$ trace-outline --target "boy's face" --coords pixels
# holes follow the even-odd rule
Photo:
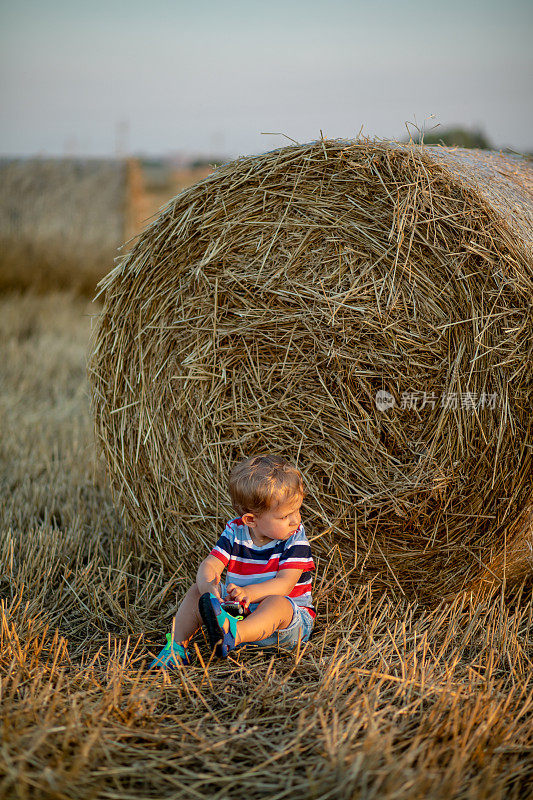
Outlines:
[[[273,508],[260,514],[247,513],[242,516],[243,521],[252,531],[259,544],[265,544],[270,540],[286,540],[295,533],[301,522],[300,510],[303,500],[303,496],[299,495]]]

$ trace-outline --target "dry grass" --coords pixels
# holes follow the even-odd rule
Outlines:
[[[12,800],[98,800],[218,798],[232,800],[263,798],[421,799],[520,800],[533,792],[533,602],[531,583],[474,606],[466,596],[428,611],[406,600],[381,597],[369,583],[354,591],[343,576],[338,551],[319,563],[315,588],[319,613],[316,634],[299,654],[240,654],[224,663],[212,663],[203,637],[197,637],[198,661],[191,670],[166,677],[144,673],[141,662],[162,643],[175,603],[191,579],[196,561],[177,558],[174,576],[166,580],[157,564],[133,553],[94,456],[84,370],[90,306],[63,294],[42,298],[1,298],[0,303],[0,486],[0,578],[2,601],[0,656],[0,706],[1,712],[0,797]]]
[[[532,464],[531,387],[533,383],[532,249],[533,213],[532,169],[525,161],[493,154],[361,140],[356,142],[327,141],[292,147],[227,164],[169,204],[103,284],[104,307],[95,336],[91,371],[96,427],[117,498],[127,511],[138,550],[170,570],[175,562],[203,550],[231,512],[225,487],[228,465],[252,452],[278,450],[302,467],[309,492],[306,511],[315,550],[325,558],[336,545],[353,579],[416,598],[440,598],[471,584],[516,579],[531,571],[533,542],[530,520]],[[385,413],[375,409],[377,391],[386,389],[397,405]],[[402,399],[418,397],[418,408],[402,408]],[[481,401],[492,396],[494,409]]]

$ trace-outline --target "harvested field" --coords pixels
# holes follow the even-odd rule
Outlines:
[[[173,195],[209,174],[211,169],[206,167],[169,172],[168,185],[159,188],[148,185],[137,159],[55,159],[0,159],[0,292],[16,289],[38,292],[67,289],[92,298],[96,291],[96,285],[112,268],[122,246],[145,227],[149,220]]]
[[[37,159],[4,160],[0,165],[0,289],[29,289],[42,292],[50,289],[71,288],[78,292],[92,293],[99,279],[109,270],[118,254],[117,250],[130,232],[129,180],[134,167],[125,160],[81,159]]]
[[[302,467],[309,491],[306,514],[315,539],[314,549],[326,561],[335,549],[352,581],[431,603],[471,586],[480,591],[531,574],[533,561],[532,501],[533,269],[533,172],[527,160],[495,153],[361,140],[355,142],[329,141],[293,146],[228,164],[175,198],[145,231],[121,264],[103,281],[103,307],[94,339],[90,372],[97,432],[117,500],[128,513],[135,550],[171,571],[177,560],[196,559],[231,512],[225,487],[228,465],[248,454],[276,449]]]
[[[177,600],[194,577],[193,559],[176,558],[173,574],[165,576],[158,564],[133,551],[94,454],[84,361],[93,307],[67,294],[0,298],[0,556],[1,632],[0,653],[1,703],[0,797],[12,800],[89,800],[228,798],[234,800],[276,798],[435,800],[520,800],[533,792],[533,601],[531,581],[474,606],[466,596],[428,611],[402,598],[381,597],[369,583],[354,590],[345,579],[338,549],[319,561],[315,586],[318,609],[317,633],[299,654],[279,653],[275,658],[245,651],[223,663],[210,662],[207,644],[198,636],[198,660],[193,668],[166,678],[144,673],[141,663],[161,645]]]

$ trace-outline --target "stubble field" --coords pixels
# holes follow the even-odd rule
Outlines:
[[[93,443],[85,365],[91,318],[98,307],[67,294],[5,296],[0,299],[0,592],[2,599],[0,675],[1,726],[0,797],[123,800],[131,798],[403,798],[522,798],[533,794],[533,602],[530,582],[477,605],[467,596],[429,610],[374,593],[371,586],[351,587],[334,552],[329,563],[319,563],[314,584],[319,619],[313,639],[297,653],[249,654],[244,651],[222,663],[212,661],[202,634],[196,637],[196,665],[169,675],[146,673],[145,663],[161,645],[176,603],[194,577],[197,562],[176,564],[174,575],[162,575],[157,567],[136,557],[129,547],[126,526],[114,507]]]

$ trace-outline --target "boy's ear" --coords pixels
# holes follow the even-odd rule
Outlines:
[[[246,526],[251,527],[255,526],[255,518],[254,514],[250,512],[245,512],[247,513],[243,514],[241,518]]]

